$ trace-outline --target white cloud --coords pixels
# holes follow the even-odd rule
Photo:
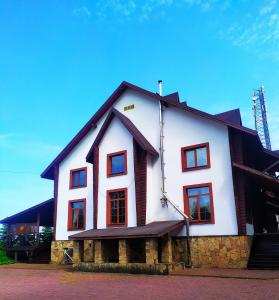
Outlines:
[[[244,16],[239,20],[230,25],[223,35],[227,39],[231,40],[234,46],[241,47],[253,51],[259,55],[273,58],[275,60],[279,60],[279,9],[278,0],[272,0],[267,2],[259,9],[257,14],[254,15],[248,14]]]

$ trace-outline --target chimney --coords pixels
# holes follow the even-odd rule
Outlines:
[[[161,97],[162,95],[162,80],[158,80],[159,94]]]

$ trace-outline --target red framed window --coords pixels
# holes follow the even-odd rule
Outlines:
[[[127,152],[125,149],[124,151],[114,152],[116,153],[111,153],[107,155],[107,176],[109,177],[123,175],[127,174]]]
[[[201,169],[210,168],[210,158],[209,143],[202,143],[204,144],[199,144],[181,148],[182,167],[182,171],[188,171]]]
[[[203,183],[205,184],[192,185],[188,186],[184,186],[183,190],[184,196],[184,205],[186,214],[191,217],[190,223],[205,224],[214,224],[214,209],[213,205],[212,184],[210,183]]]
[[[86,199],[80,199],[76,200],[71,200],[69,201],[68,210],[68,230],[84,230],[86,226]]]
[[[121,189],[111,190],[107,191],[107,226],[126,226],[127,224],[127,188],[125,188]]]
[[[87,185],[87,167],[83,167],[83,168],[74,169],[70,170],[70,187],[71,189],[76,188],[86,187]]]

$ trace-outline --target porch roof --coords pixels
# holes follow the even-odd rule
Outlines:
[[[272,189],[271,190],[279,192],[279,179],[278,179],[275,177],[268,174],[255,169],[235,162],[233,162],[233,166],[243,173],[248,175],[253,178],[256,179],[262,184],[268,188]]]
[[[75,240],[85,240],[104,239],[137,238],[160,237],[166,234],[173,232],[182,228],[185,222],[180,220],[176,220],[172,221],[161,221],[153,222],[143,226],[135,227],[114,227],[102,229],[95,229],[84,231],[80,233],[69,236],[70,239]]]
[[[29,223],[33,223],[37,222],[37,217],[39,213],[40,215],[40,226],[53,226],[54,204],[54,199],[52,198],[50,199],[45,201],[18,213],[4,219],[0,220],[0,223],[5,224]]]

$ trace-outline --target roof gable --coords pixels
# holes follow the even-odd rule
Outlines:
[[[215,116],[222,120],[227,121],[228,121],[237,125],[242,125],[242,121],[240,111],[239,109],[235,109],[233,110],[232,110],[217,114],[215,114]]]
[[[55,167],[59,165],[67,156],[72,150],[85,136],[92,128],[96,128],[96,124],[107,111],[112,108],[113,105],[126,89],[131,89],[149,97],[157,101],[161,101],[164,105],[174,107],[180,110],[189,112],[203,118],[211,120],[223,125],[233,128],[247,134],[254,136],[254,138],[258,140],[259,147],[263,148],[261,144],[256,131],[231,121],[233,120],[227,116],[232,114],[226,111],[224,114],[214,115],[198,110],[189,106],[184,102],[179,102],[179,97],[178,93],[174,93],[166,96],[160,96],[159,94],[155,93],[149,91],[127,82],[123,81],[113,93],[93,116],[85,125],[68,144],[42,173],[40,177],[47,179],[54,179],[54,171]],[[270,151],[269,155],[277,157],[275,152],[271,153]]]
[[[86,157],[86,161],[90,163],[93,163],[93,152],[95,147],[98,147],[99,144],[103,138],[109,126],[114,118],[116,118],[120,121],[133,137],[142,148],[142,149],[146,151],[153,156],[158,157],[159,155],[157,151],[154,148],[147,140],[143,135],[131,121],[131,120],[114,108],[112,108],[106,119],[103,124],[97,136]]]

